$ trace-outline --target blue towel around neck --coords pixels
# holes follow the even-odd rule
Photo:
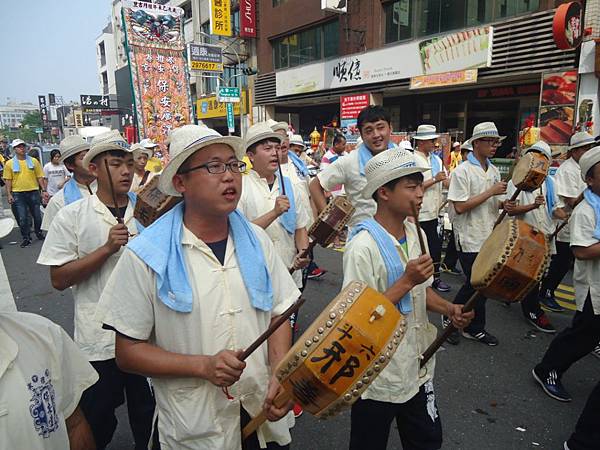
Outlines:
[[[432,153],[431,153],[429,158],[431,167],[432,177],[435,177],[438,173],[442,171],[442,163],[440,158],[436,155]]]
[[[595,229],[593,233],[593,237],[600,240],[600,196],[594,193],[589,187],[584,190],[584,198],[593,209],[594,211],[596,222]]]
[[[282,182],[285,189],[286,195],[290,203],[290,207],[287,212],[283,213],[279,218],[280,222],[289,234],[294,234],[296,229],[296,216],[297,218],[294,193],[292,185],[289,179],[286,176],[279,178],[279,191],[281,196],[283,192],[282,186]]]
[[[544,181],[545,187],[545,199],[548,216],[552,219],[553,217],[553,212],[555,208],[555,188],[553,180],[550,176],[546,176],[545,183]]]
[[[182,241],[184,203],[182,201],[157,220],[126,245],[155,272],[158,297],[166,306],[175,311],[185,313],[191,312],[193,307],[193,294],[184,258]],[[256,308],[266,312],[272,309],[273,295],[271,279],[261,245],[251,225],[237,209],[229,215],[229,225],[235,247],[236,259],[252,305]]]
[[[82,198],[83,197],[77,183],[73,177],[63,186],[63,193],[65,205],[68,205]]]
[[[473,152],[469,152],[467,156],[467,160],[472,164],[478,166],[483,169],[483,168],[479,161],[474,155]],[[488,157],[487,161],[488,169],[493,166],[493,165],[490,159]]]
[[[13,173],[19,173],[20,171],[20,167],[19,160],[16,155],[12,158],[12,169]],[[33,170],[34,168],[34,163],[32,159],[29,155],[26,155],[25,161],[26,161],[28,169]]]
[[[298,172],[302,177],[307,177],[308,175],[308,169],[305,163],[301,159],[301,158],[296,155],[293,151],[288,151],[288,157]]]
[[[349,241],[359,232],[363,230],[367,230],[376,243],[386,266],[387,276],[387,287],[389,288],[398,279],[404,274],[404,268],[399,254],[392,239],[383,227],[375,220],[371,218],[363,221],[353,227],[349,237]],[[397,305],[398,308],[404,315],[412,311],[412,306],[410,293],[408,291]]]
[[[370,149],[368,149],[364,143],[358,148],[359,156],[359,171],[360,175],[365,176],[365,167],[368,162],[373,156],[373,154]],[[388,150],[396,148],[396,147],[392,142],[388,142]]]

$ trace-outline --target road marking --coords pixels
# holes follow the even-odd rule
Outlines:
[[[564,308],[572,311],[576,311],[576,305],[573,286],[568,285],[564,284],[560,284],[555,292],[555,297],[558,303]]]
[[[569,292],[574,293],[575,291],[574,287],[570,285],[560,284],[559,283],[558,289]]]

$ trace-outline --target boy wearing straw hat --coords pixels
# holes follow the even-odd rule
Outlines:
[[[157,400],[159,438],[162,448],[215,449],[241,449],[241,427],[265,407],[269,421],[245,442],[250,448],[287,446],[291,440],[289,429],[294,419],[288,413],[290,404],[279,410],[270,403],[280,388],[276,378],[270,376],[271,371],[290,348],[291,328],[282,325],[268,340],[268,345],[261,347],[244,362],[240,361],[241,349],[251,344],[300,294],[265,232],[249,222],[236,208],[241,194],[244,150],[240,138],[224,136],[204,126],[186,125],[171,132],[170,158],[160,178],[159,187],[165,194],[183,197],[183,201],[161,217],[129,243],[103,292],[97,317],[107,326],[117,330],[116,346],[119,365],[126,370],[151,377]]]
[[[472,136],[469,140],[473,148],[473,152],[469,153],[466,160],[453,171],[450,181],[448,196],[454,215],[453,225],[460,264],[467,279],[453,300],[455,304],[465,304],[475,291],[470,282],[472,266],[481,247],[492,231],[506,192],[507,183],[501,180],[499,171],[489,160],[495,153],[505,136],[500,136],[494,122],[483,122],[474,127]],[[498,345],[498,339],[486,330],[485,298],[481,298],[475,306],[475,317],[469,326],[463,330],[463,336],[490,346]],[[447,341],[455,345],[459,343],[459,336],[456,330]],[[448,318],[443,317],[444,327],[448,322]]]
[[[600,146],[596,146],[586,152],[579,160],[580,176],[587,186],[583,193],[583,199],[575,208],[569,222],[571,234],[570,245],[575,257],[573,280],[577,309],[570,326],[555,336],[541,361],[533,370],[533,376],[548,396],[560,401],[571,401],[571,397],[562,384],[561,379],[563,375],[573,364],[593,350],[600,340]]]
[[[115,332],[101,328],[103,324],[95,318],[98,301],[105,286],[131,235],[136,235],[138,231],[133,216],[134,196],[128,192],[133,174],[133,160],[129,146],[117,131],[110,131],[94,137],[82,163],[97,180],[97,192],[62,208],[52,222],[37,262],[42,265],[49,266],[52,284],[58,291],[72,287],[75,304],[75,340],[99,374],[99,382],[85,392],[81,403],[82,409],[92,429],[98,449],[105,448],[110,442],[117,424],[115,409],[127,400],[129,421],[137,448],[146,448],[151,434],[154,401],[145,377],[122,372],[115,362]]]
[[[61,141],[60,146],[61,157],[59,161],[65,165],[72,175],[71,179],[54,195],[53,195],[45,209],[41,227],[43,231],[48,231],[53,220],[60,209],[69,204],[93,194],[96,190],[95,176],[91,175],[87,168],[83,166],[83,159],[90,147],[89,143],[79,135],[67,136]]]
[[[441,297],[431,288],[434,269],[431,256],[421,254],[418,237],[419,229],[406,218],[413,215],[411,202],[420,208],[423,198],[423,172],[428,170],[427,166],[419,166],[413,154],[404,150],[382,151],[367,163],[365,173],[367,181],[363,194],[376,200],[377,208],[374,217],[357,223],[344,255],[344,285],[356,280],[365,281],[372,288],[384,293],[403,313],[407,322],[405,335],[389,363],[352,407],[350,449],[386,449],[391,423],[396,420],[403,448],[416,448],[437,449],[442,445],[442,431],[432,382],[435,366],[433,359],[421,370],[418,358],[435,339],[437,329],[427,320],[427,310],[447,315],[458,328],[467,325],[474,313],[462,314],[460,305],[454,305]]]

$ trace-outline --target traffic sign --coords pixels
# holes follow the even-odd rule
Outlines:
[[[231,133],[235,132],[234,113],[233,103],[227,103],[226,107],[227,113],[227,119],[228,131]]]
[[[43,128],[39,127],[38,126],[35,130],[35,133],[38,134],[42,134],[44,132]]]
[[[218,98],[219,102],[228,103],[240,103],[240,89],[236,87],[219,87]]]

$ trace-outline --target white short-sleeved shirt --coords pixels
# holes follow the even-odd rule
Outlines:
[[[272,281],[274,305],[271,312],[263,312],[252,307],[236,260],[234,242],[229,236],[223,266],[217,259],[209,247],[184,227],[182,235],[183,252],[193,293],[193,307],[191,313],[179,313],[165,306],[157,296],[155,273],[130,250],[125,250],[104,290],[98,309],[98,317],[106,324],[134,339],[146,340],[167,351],[190,355],[213,355],[224,349],[236,350],[247,347],[268,328],[272,317],[279,315],[299,297],[300,293],[265,232],[257,226],[252,225],[260,242]],[[253,416],[257,415],[262,407],[271,373],[268,363],[268,345],[263,345],[246,360],[247,365],[240,380],[227,389],[234,400],[228,400],[223,391],[206,380],[190,378],[153,378],[158,410],[158,431],[163,448],[176,449],[241,449],[240,404]],[[261,443],[273,441],[286,446],[291,440],[289,428],[293,423],[293,415],[289,415],[277,422],[267,422],[259,428],[259,439]]]
[[[457,248],[466,253],[477,253],[493,230],[494,224],[499,214],[500,202],[505,199],[505,195],[497,195],[490,198],[478,206],[462,214],[455,213],[453,224]],[[457,167],[453,172],[450,181],[448,196],[449,201],[463,202],[487,190],[502,179],[497,168],[490,163],[486,172],[479,166],[467,161]]]
[[[309,181],[309,177],[303,177],[297,170],[292,162],[288,161],[289,162],[281,165],[283,175],[289,178],[295,191],[297,191],[303,204],[305,210],[309,216],[309,220],[306,226],[307,230],[314,222],[310,200]]]
[[[419,212],[419,221],[428,221],[436,219],[437,221],[439,214],[439,209],[443,202],[443,197],[442,193],[443,189],[443,184],[439,182],[429,187],[424,193],[421,209]],[[429,170],[423,173],[424,181],[426,181],[433,178],[431,167],[432,167],[430,158],[437,158],[439,161],[439,165],[445,173],[447,173],[440,158],[436,155],[431,153],[428,157],[420,151],[415,151],[414,154],[417,166],[422,167],[429,167]]]
[[[405,317],[407,322],[406,333],[388,365],[372,383],[362,395],[361,398],[394,403],[405,403],[416,395],[421,385],[433,378],[435,362],[435,358],[431,359],[426,366],[427,372],[423,378],[419,377],[420,356],[435,339],[438,330],[428,320],[426,309],[426,288],[432,284],[433,277],[425,282],[415,287],[410,292],[412,299],[412,311]],[[376,243],[367,230],[362,230],[347,244],[343,259],[344,278],[343,285],[358,280],[364,281],[372,288],[382,293],[388,289],[387,270]],[[399,242],[396,247],[405,266],[410,259],[416,259],[421,255],[416,228],[412,222],[404,221],[409,255],[405,254]],[[393,241],[397,242],[393,236],[389,235]]]
[[[320,169],[323,170],[334,162],[341,157],[346,156],[347,152],[345,151],[340,155],[333,151],[333,149],[329,149],[322,157],[320,165]],[[334,187],[330,192],[333,197],[345,195],[345,190],[343,185],[339,185]]]
[[[274,209],[276,198],[280,195],[278,178],[276,176],[272,189],[270,189],[266,179],[260,177],[256,171],[251,170],[249,174],[242,178],[242,194],[237,207],[251,222]],[[297,252],[294,235],[287,232],[280,220],[276,219],[265,230],[271,239],[277,252],[287,266],[291,267]],[[300,195],[300,190],[295,188],[292,183],[293,192],[296,209],[296,229],[306,228],[310,219]],[[302,287],[302,272],[298,270],[292,274],[298,287]],[[291,194],[286,191],[287,196]]]
[[[581,170],[579,165],[573,158],[569,158],[561,164],[557,170],[554,176],[555,185],[557,194],[561,197],[577,198],[587,187],[586,183],[581,179]],[[557,236],[557,241],[566,242],[570,242],[570,227],[565,226]],[[562,205],[565,206],[564,200]]]
[[[584,260],[575,259],[573,279],[577,309],[582,312],[588,292],[590,293],[594,314],[600,315],[600,259]],[[596,226],[596,217],[593,209],[585,199],[575,208],[569,221],[569,225],[571,229],[571,246],[587,247],[596,244],[600,241],[592,236]]]
[[[51,266],[61,266],[69,262],[85,257],[106,243],[110,229],[117,224],[117,220],[97,196],[93,195],[66,206],[60,210],[49,229],[37,262],[42,265]],[[95,317],[97,304],[103,289],[123,250],[122,248],[116,253],[111,255],[99,269],[87,279],[72,287],[75,306],[75,323],[74,340],[91,361],[99,361],[114,358],[114,332],[102,329],[102,325]],[[137,231],[132,206],[130,201],[123,219],[131,234],[136,235]]]
[[[43,317],[23,312],[0,312],[0,449],[61,450],[69,449],[69,441],[65,420],[72,415],[79,403],[83,391],[98,381],[98,374],[62,328]]]
[[[64,187],[54,194],[48,203],[44,211],[41,227],[42,230],[47,231],[49,230],[51,224],[59,210],[65,206],[64,191]],[[94,194],[97,189],[97,182],[94,181],[90,184],[90,188],[83,184],[77,183],[77,186],[82,195],[82,199],[91,195],[88,189],[91,189]]]
[[[364,196],[363,190],[367,182],[365,176],[360,174],[359,159],[359,153],[358,149],[351,152],[346,156],[339,158],[320,172],[317,176],[323,189],[327,191],[333,191],[338,185],[343,185],[349,201],[356,209],[348,224],[349,229],[363,220],[370,218],[376,213],[376,202],[370,197]]]
[[[130,189],[131,193],[139,190],[140,188],[140,184],[142,180],[143,176],[141,176],[134,172],[132,183]],[[152,171],[148,171],[148,175],[145,184],[147,184],[153,177],[157,175],[157,173]]]
[[[54,195],[61,189],[61,185],[70,174],[70,173],[64,164],[60,164],[56,165],[51,162],[49,162],[43,166],[44,177],[47,179],[47,191],[50,196]]]

